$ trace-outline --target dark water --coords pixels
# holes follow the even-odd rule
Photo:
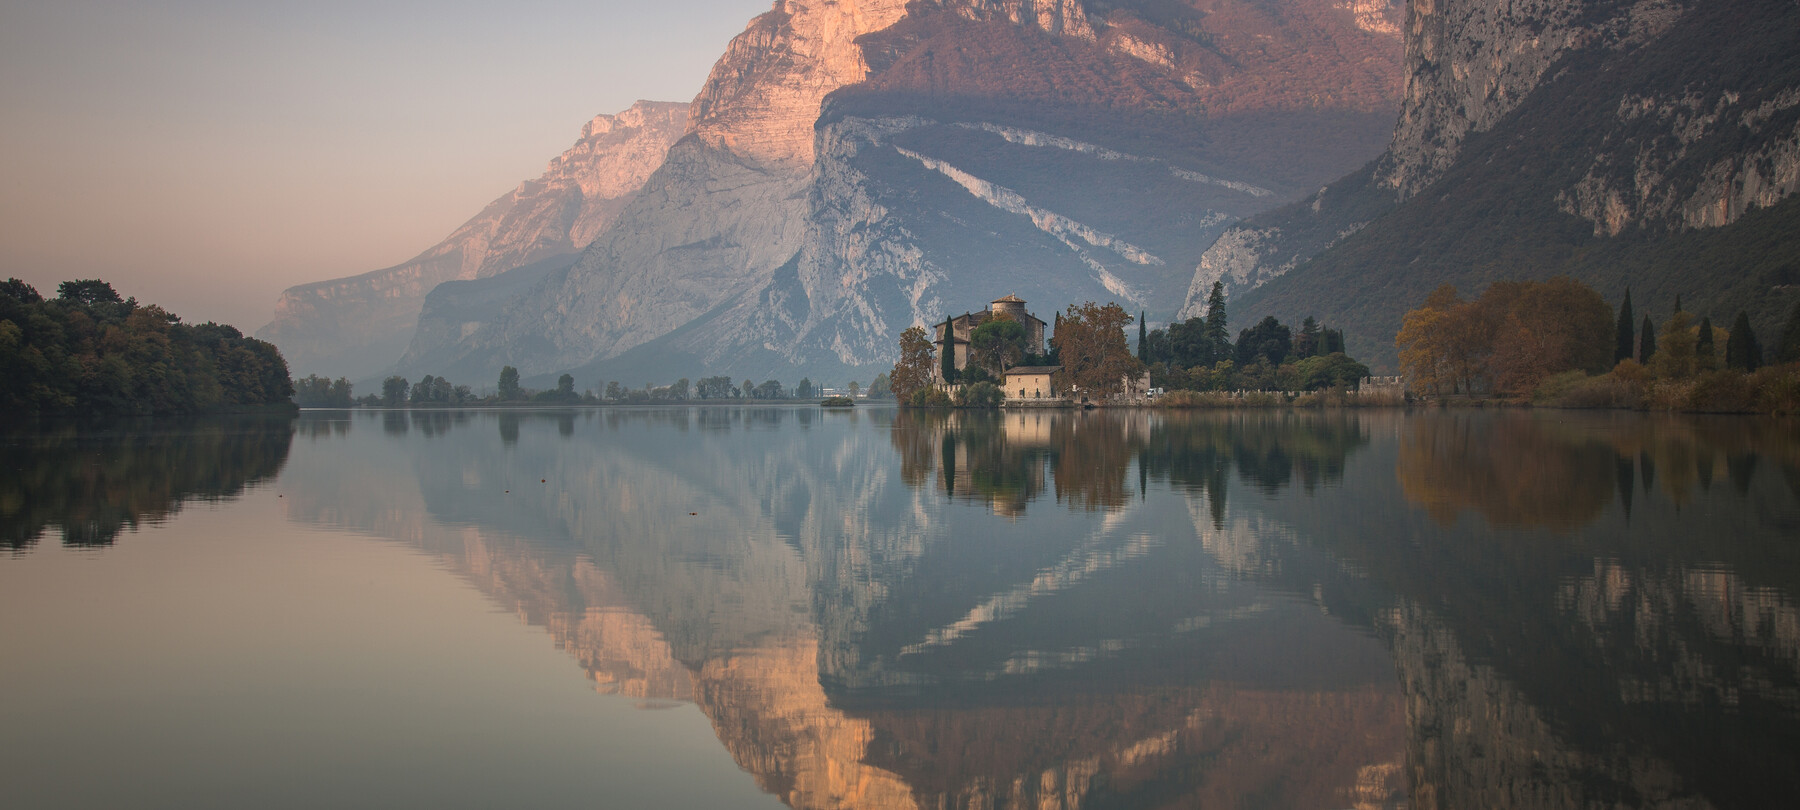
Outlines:
[[[715,408],[661,411],[304,413],[298,421],[228,420],[16,435],[0,441],[0,781],[8,807],[1239,807],[1243,808],[1788,807],[1800,793],[1800,422],[1547,413],[1052,413],[922,416],[877,410]]]

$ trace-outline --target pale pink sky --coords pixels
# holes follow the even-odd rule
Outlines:
[[[124,294],[164,306],[192,322],[219,320],[252,332],[268,321],[279,291],[294,284],[364,272],[400,262],[426,248],[572,144],[590,116],[624,109],[637,99],[689,101],[731,36],[769,5],[768,0],[669,0],[662,2],[535,0],[495,3],[319,0],[276,4],[195,0],[7,0],[0,4],[0,278],[18,276],[47,293],[69,278],[107,278]]]

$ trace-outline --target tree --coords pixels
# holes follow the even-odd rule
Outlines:
[[[943,337],[939,359],[941,365],[940,376],[945,383],[954,383],[957,379],[957,369],[955,365],[955,343],[953,319],[947,318],[942,327],[943,331]]]
[[[995,318],[984,323],[972,330],[970,337],[971,365],[981,367],[996,375],[1003,374],[1006,368],[1017,365],[1024,356],[1027,340],[1027,334],[1024,326],[1009,318]]]
[[[1296,357],[1304,359],[1316,356],[1323,353],[1320,338],[1319,327],[1314,317],[1309,316],[1304,319],[1299,333],[1293,340],[1293,351]]]
[[[519,371],[514,367],[509,365],[503,367],[498,379],[498,398],[504,401],[516,400],[523,394],[519,384]]]
[[[887,399],[893,397],[889,375],[884,372],[877,374],[868,387],[867,396],[871,399]]]
[[[1747,312],[1740,311],[1730,331],[1727,344],[1726,361],[1728,367],[1748,372],[1755,371],[1761,363],[1761,349],[1751,328]]]
[[[1635,340],[1633,332],[1634,322],[1630,290],[1627,288],[1620,308],[1616,327],[1614,363],[1632,357]]]
[[[1701,320],[1695,345],[1696,363],[1699,371],[1710,371],[1717,370],[1719,366],[1713,326],[1708,315]]]
[[[1561,276],[1540,282],[1495,282],[1486,289],[1479,302],[1494,330],[1488,374],[1496,390],[1519,395],[1529,394],[1548,376],[1573,369],[1596,374],[1612,367],[1613,312],[1595,290],[1569,277]],[[1682,328],[1687,340],[1686,364],[1692,366],[1692,339],[1686,321]]]
[[[779,399],[784,398],[783,385],[776,380],[770,379],[755,387],[752,391],[754,397],[760,399]]]
[[[1260,357],[1270,366],[1279,366],[1292,351],[1291,330],[1272,316],[1267,316],[1254,327],[1241,331],[1236,348],[1236,362],[1241,366],[1248,366]]]
[[[382,403],[389,407],[393,407],[405,404],[409,391],[409,382],[404,378],[396,375],[386,378],[383,383]]]
[[[616,401],[623,399],[625,394],[621,383],[617,381],[608,381],[605,388],[604,396],[607,400]]]
[[[848,386],[849,395],[853,398],[857,397],[860,392],[859,382],[852,380]]]
[[[33,286],[13,276],[4,282],[0,282],[0,300],[8,301],[19,304],[34,304],[43,301],[42,297]]]
[[[1137,347],[1137,356],[1139,361],[1147,365],[1151,362],[1147,353],[1147,341],[1148,337],[1147,328],[1147,314],[1141,310],[1139,318],[1139,331]]]
[[[899,338],[900,358],[890,373],[890,385],[894,396],[904,402],[908,401],[915,392],[931,386],[934,357],[933,345],[927,338],[925,329],[915,325],[903,331]]]
[[[1475,302],[1464,301],[1450,284],[1443,284],[1428,295],[1424,306],[1410,312],[1404,317],[1402,330],[1396,337],[1402,368],[1416,386],[1440,395],[1447,384],[1451,391],[1471,392],[1479,381],[1485,377],[1488,358],[1492,351],[1493,331],[1490,309]]]
[[[63,281],[58,288],[58,300],[70,303],[89,305],[100,303],[122,303],[123,299],[109,283],[96,279]]]
[[[1232,350],[1227,329],[1227,321],[1222,282],[1215,280],[1208,297],[1207,311],[1205,317],[1206,336],[1209,343],[1210,355],[1206,362],[1213,362],[1231,356]]]
[[[796,386],[793,392],[794,397],[798,399],[809,399],[814,396],[812,384],[810,378],[804,377]]]
[[[1638,360],[1640,364],[1648,366],[1657,350],[1655,328],[1648,314],[1645,314],[1639,331],[1640,341]]]
[[[559,395],[568,396],[572,396],[575,394],[574,387],[574,379],[571,374],[565,373],[560,376],[558,380],[556,391]]]
[[[1785,326],[1781,340],[1777,347],[1777,360],[1783,363],[1800,362],[1800,303],[1796,303]]]
[[[756,389],[754,383],[748,379],[744,379],[740,388],[739,394],[742,398],[747,399],[754,398]]]
[[[670,386],[668,393],[670,399],[684,401],[689,399],[690,381],[686,378],[680,378],[674,384]]]
[[[1695,373],[1697,360],[1696,339],[1690,316],[1678,308],[1665,323],[1658,339],[1658,351],[1653,359],[1652,370],[1660,377],[1673,379],[1689,377]]]
[[[1097,399],[1120,394],[1127,378],[1139,376],[1145,368],[1130,352],[1124,329],[1134,319],[1115,302],[1104,305],[1088,303],[1069,306],[1052,340],[1062,358],[1063,372],[1067,384]]]

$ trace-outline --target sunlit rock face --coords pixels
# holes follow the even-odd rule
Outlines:
[[[515,288],[513,300],[466,319],[464,330],[433,328],[432,346],[414,346],[481,379],[510,364],[530,376],[574,369],[579,378],[691,377],[717,372],[760,379],[868,374],[892,361],[898,331],[993,299],[996,285],[1053,308],[1092,298],[1169,316],[1205,246],[1229,223],[1310,189],[1373,155],[1386,140],[1399,90],[1399,4],[1285,0],[1278,4],[1097,3],[944,0],[930,3],[778,4],[733,41],[692,106],[690,133],[617,223],[570,269]]]
[[[660,164],[669,146],[687,129],[687,104],[640,101],[621,113],[597,116],[586,124],[576,145],[550,162],[544,173],[491,203],[444,240],[406,263],[362,275],[295,287],[283,292],[273,321],[257,334],[279,345],[296,374],[319,372],[359,378],[379,373],[398,359],[410,340],[425,295],[443,281],[486,278],[543,259],[580,250],[614,221],[629,199]]]

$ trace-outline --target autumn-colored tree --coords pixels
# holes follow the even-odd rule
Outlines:
[[[1659,378],[1683,378],[1692,376],[1696,371],[1697,362],[1696,337],[1691,318],[1687,313],[1677,309],[1665,323],[1658,338],[1658,350],[1652,360],[1651,368]]]
[[[1404,316],[1402,329],[1396,338],[1402,369],[1416,388],[1437,394],[1471,390],[1483,374],[1484,364],[1491,349],[1491,333],[1487,310],[1473,302],[1464,301],[1452,286],[1445,284],[1433,291],[1421,308],[1410,311]]]
[[[1131,354],[1124,328],[1133,322],[1133,318],[1115,302],[1104,305],[1088,302],[1081,305],[1069,305],[1051,341],[1060,356],[1066,383],[1093,398],[1103,398],[1121,393],[1126,378],[1141,375],[1145,366]]]
[[[903,331],[899,338],[900,358],[888,378],[893,395],[903,403],[907,401],[915,391],[921,390],[931,385],[934,357],[934,350],[924,328],[916,325]]]
[[[1545,376],[1574,369],[1597,374],[1611,367],[1615,334],[1613,312],[1597,292],[1572,278],[1560,277],[1541,282],[1496,282],[1487,288],[1479,302],[1495,332],[1488,371],[1495,390],[1515,394],[1529,394]],[[1692,337],[1687,344],[1688,363],[1692,361]]]

